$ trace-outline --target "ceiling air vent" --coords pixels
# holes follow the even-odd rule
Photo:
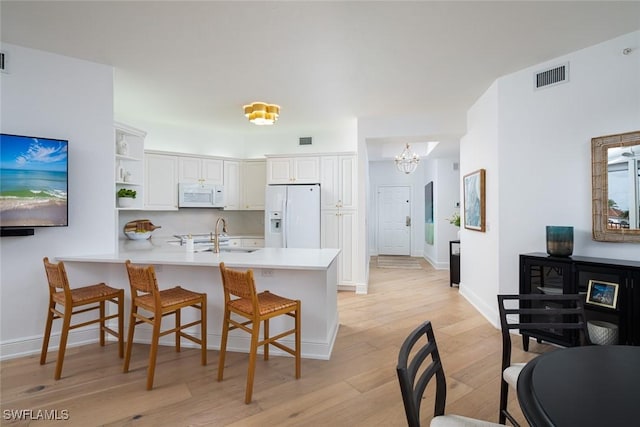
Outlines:
[[[534,85],[535,89],[538,89],[548,87],[567,82],[569,79],[569,64],[568,62],[561,65],[548,69],[538,72],[534,76]]]

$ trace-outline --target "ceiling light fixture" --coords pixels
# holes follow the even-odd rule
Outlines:
[[[280,106],[273,104],[269,104],[262,102],[254,102],[251,104],[243,106],[245,116],[247,117],[250,122],[259,125],[272,125],[277,121],[280,111]]]
[[[411,151],[409,143],[407,143],[404,149],[400,155],[395,157],[395,163],[399,171],[403,172],[407,174],[414,172],[420,160],[418,155]]]

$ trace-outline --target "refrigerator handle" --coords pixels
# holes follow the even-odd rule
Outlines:
[[[286,198],[283,201],[283,213],[284,211],[283,220],[284,225],[283,223],[282,234],[283,232],[282,246],[283,248],[287,248],[287,232],[289,225],[288,226],[289,221],[288,202],[288,198],[284,197]]]

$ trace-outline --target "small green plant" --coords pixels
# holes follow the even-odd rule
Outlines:
[[[459,213],[458,212],[454,212],[451,217],[447,218],[448,221],[453,225],[460,227],[461,223],[461,218]]]
[[[135,190],[124,188],[122,188],[118,190],[117,195],[118,197],[127,198],[131,198],[135,199],[136,197],[137,192]]]

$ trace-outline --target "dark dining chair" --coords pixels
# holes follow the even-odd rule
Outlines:
[[[584,311],[583,296],[576,294],[562,294],[558,295],[540,294],[516,294],[512,295],[497,295],[502,337],[502,352],[499,424],[505,424],[507,419],[515,426],[519,425],[507,408],[509,387],[516,391],[518,377],[526,363],[515,363],[511,361],[512,350],[511,331],[517,329],[521,334],[528,331],[537,334],[541,332],[558,335],[570,331],[577,331],[579,339],[577,343],[582,346],[591,344],[589,337]]]
[[[429,382],[436,375],[436,392],[434,410],[434,416],[430,424],[431,427],[496,427],[498,424],[456,415],[444,415],[446,400],[446,380],[431,322],[426,321],[408,335],[401,347],[398,357],[397,372],[408,425],[410,427],[420,427],[420,409],[424,392]]]

